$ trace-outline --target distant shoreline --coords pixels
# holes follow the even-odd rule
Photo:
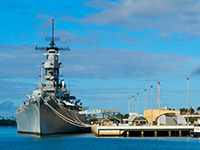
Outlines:
[[[0,119],[0,126],[17,126],[16,119],[14,118],[12,119]]]

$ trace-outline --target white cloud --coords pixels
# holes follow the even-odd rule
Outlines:
[[[196,68],[192,71],[191,75],[198,76],[200,76],[200,66],[196,66]]]
[[[36,77],[40,70],[38,66],[39,65],[40,65],[43,57],[44,60],[44,57],[41,52],[35,51],[34,46],[28,45],[16,46],[12,46],[0,44],[1,48],[2,48],[0,52],[0,63],[3,64],[5,64],[1,66],[2,73],[1,71],[0,77],[3,78],[8,78],[13,77],[15,78],[20,77],[24,77],[31,78]]]
[[[141,51],[136,51],[120,49],[110,48],[74,48],[69,52],[62,53],[60,60],[65,67],[63,68],[65,73],[66,73],[66,77],[79,78],[138,78],[167,75],[170,76],[180,76],[188,74],[188,72],[191,72],[190,67],[194,68],[193,64],[197,64],[198,59],[193,57],[177,55],[151,54],[147,52]],[[45,59],[41,52],[35,51],[33,47],[26,45],[20,46],[16,46],[0,45],[3,49],[0,53],[0,63],[5,64],[0,68],[3,70],[0,75],[1,78],[22,78],[20,77],[29,78],[37,78],[40,72],[40,68],[39,66]]]
[[[7,111],[11,109],[13,109],[13,103],[9,101],[6,101],[2,103],[1,102],[0,107],[1,111],[2,109],[6,109]]]
[[[1,103],[0,104],[0,111],[1,117],[15,116],[16,109],[14,105],[13,106],[13,102],[9,101],[5,101]]]
[[[1,103],[0,104],[0,111],[1,117],[15,116],[16,109],[14,105],[13,106],[13,102],[9,101],[5,101]]]
[[[199,59],[195,58],[186,56],[174,55],[158,55],[152,54],[145,52],[141,52],[128,50],[109,48],[90,49],[90,53],[87,53],[85,48],[81,48],[77,49],[73,49],[67,56],[64,54],[67,58],[66,62],[63,62],[66,68],[64,69],[68,77],[85,78],[142,78],[146,78],[154,76],[179,76],[186,75],[190,71],[189,67],[193,66],[193,64]]]
[[[118,26],[124,29],[137,31],[142,30],[157,30],[165,33],[178,33],[182,34],[183,33],[195,35],[200,35],[200,21],[199,17],[200,13],[200,2],[196,0],[155,0],[151,1],[147,0],[123,0],[118,2],[102,1],[90,1],[85,5],[96,8],[103,9],[100,13],[90,14],[79,20],[79,22],[84,23],[90,24],[91,23],[100,25],[105,26]]]
[[[94,42],[93,38],[89,38],[86,36],[87,37],[82,37],[78,36],[75,34],[70,34],[69,32],[62,30],[56,30],[56,36],[61,37],[61,43],[65,43],[66,45],[66,42],[72,44],[82,44],[87,45],[85,44],[93,45],[94,43]]]

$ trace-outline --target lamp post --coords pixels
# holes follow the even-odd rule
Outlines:
[[[132,112],[134,112],[134,108],[133,110],[134,104],[134,95],[132,95]]]
[[[136,103],[135,102],[138,100],[136,99],[135,98],[134,104],[134,109],[136,113]]]
[[[139,93],[137,93],[137,111],[139,115]]]
[[[128,97],[128,112],[130,115],[130,97]]]
[[[147,89],[144,89],[145,93],[145,109],[144,109],[146,112],[146,93]],[[145,116],[144,117],[146,118],[146,113],[144,114]]]
[[[187,77],[187,124],[189,127],[189,77]]]
[[[151,86],[151,126],[153,123],[153,86]]]
[[[158,105],[159,115],[160,117],[160,80],[159,78],[158,85]]]

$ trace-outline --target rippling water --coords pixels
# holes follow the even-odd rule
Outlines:
[[[153,137],[149,138],[143,137],[145,138],[139,137],[126,137],[98,138],[93,135],[88,133],[86,134],[78,134],[58,135],[54,135],[39,137],[39,136],[23,134],[17,134],[17,127],[0,127],[0,149],[7,149],[11,150],[20,149],[20,150],[25,149],[31,149],[38,150],[42,149],[44,150],[48,149],[71,150],[77,149],[84,150],[96,150],[94,149],[101,150],[128,150],[132,149],[141,150],[152,150],[156,149],[161,150],[185,150],[189,149],[194,150],[200,150],[200,138],[182,137],[161,137],[157,138]]]

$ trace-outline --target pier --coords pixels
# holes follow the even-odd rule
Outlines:
[[[98,137],[103,136],[115,136],[134,137],[158,137],[156,136],[164,137],[162,136],[169,137],[178,137],[187,136],[191,136],[191,132],[194,130],[194,126],[127,126],[123,125],[115,126],[105,126],[93,125],[91,128],[92,133]]]

